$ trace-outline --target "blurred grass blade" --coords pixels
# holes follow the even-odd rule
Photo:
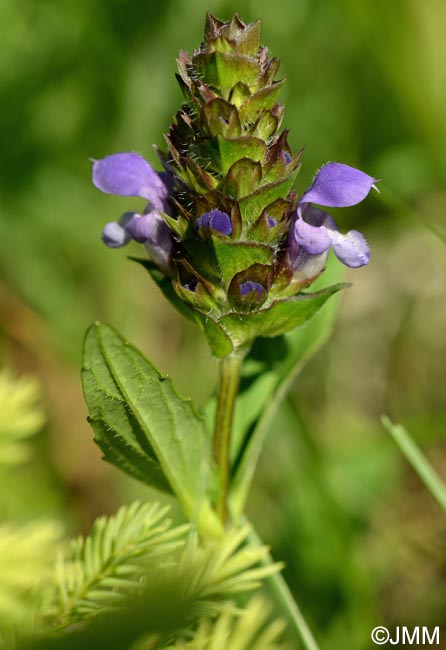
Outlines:
[[[391,211],[396,213],[401,216],[406,217],[412,220],[416,223],[421,224],[428,230],[444,245],[446,245],[446,234],[439,229],[435,224],[429,221],[423,216],[421,215],[399,196],[387,186],[381,183],[379,184],[380,194],[379,201]]]
[[[268,590],[271,597],[281,615],[287,621],[290,630],[299,643],[299,647],[305,650],[320,650],[319,646],[314,636],[292,594],[281,572],[274,572],[266,578],[265,585]],[[248,540],[251,546],[255,548],[263,546],[263,542],[254,528],[251,526]],[[274,561],[269,553],[261,562],[267,566],[274,563]]]
[[[392,436],[398,446],[427,488],[443,510],[446,511],[446,487],[443,483],[404,427],[393,423],[387,416],[382,416],[381,421],[383,425]]]

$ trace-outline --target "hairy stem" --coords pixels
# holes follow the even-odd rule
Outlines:
[[[312,633],[287,584],[281,572],[277,572],[266,578],[265,585],[268,590],[272,600],[288,624],[290,631],[298,641],[303,650],[321,650]],[[249,543],[253,546],[264,546],[263,542],[252,526],[249,536]],[[270,555],[262,563],[266,565],[272,564],[274,561]]]
[[[214,458],[218,468],[219,498],[217,505],[217,512],[224,523],[227,518],[227,504],[230,482],[230,454],[231,434],[235,402],[239,388],[241,367],[244,355],[239,352],[234,353],[220,360],[220,375],[217,406],[216,410],[213,443],[213,450]]]

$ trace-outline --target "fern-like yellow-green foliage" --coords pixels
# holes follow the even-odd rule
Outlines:
[[[0,522],[0,646],[4,648],[11,647],[18,629],[23,633],[28,632],[35,627],[40,612],[46,606],[54,579],[54,561],[56,550],[61,534],[60,526],[54,521],[36,521],[25,524],[14,522]],[[36,378],[28,376],[14,378],[8,369],[0,372],[0,467],[9,468],[20,464],[28,459],[30,454],[30,447],[27,443],[28,438],[38,432],[45,420],[44,410],[40,402],[41,396],[41,386]]]
[[[167,516],[168,508],[155,504],[141,504],[137,502],[129,506],[124,506],[111,518],[102,517],[95,522],[90,536],[73,541],[68,556],[58,562],[57,595],[50,617],[56,626],[65,626],[95,615],[128,605],[141,593],[148,602],[160,604],[161,598],[171,610],[179,612],[182,620],[193,622],[204,616],[215,616],[234,594],[251,590],[259,586],[263,578],[279,570],[281,565],[258,566],[269,552],[266,547],[251,548],[244,545],[250,527],[230,532],[222,541],[203,544],[189,525],[173,527]],[[148,612],[148,629],[157,629],[158,619],[151,620]]]
[[[64,625],[116,607],[125,603],[128,596],[137,594],[142,585],[141,578],[155,558],[160,563],[184,543],[184,536],[190,525],[173,527],[167,515],[169,508],[154,504],[135,502],[129,506],[122,506],[115,516],[97,518],[88,537],[80,537],[72,541],[69,553],[67,558],[60,558],[57,568],[57,586],[58,592],[55,613],[56,622]]]
[[[270,622],[268,620],[271,610],[266,601],[259,597],[253,597],[244,610],[235,613],[229,609],[225,610],[215,619],[202,619],[191,639],[183,638],[177,640],[174,645],[168,646],[168,650],[289,650],[289,646],[280,641],[286,624],[280,619]],[[157,646],[153,644],[152,649],[155,650]]]
[[[54,567],[54,559],[56,555],[56,548],[60,538],[60,528],[56,523],[48,521],[37,521],[22,525],[9,523],[0,525],[0,628],[7,626],[18,626],[28,628],[44,603],[50,586],[53,581]]]
[[[199,544],[196,535],[191,535],[181,556],[178,566],[178,577],[185,586],[187,597],[196,602],[196,612],[201,616],[214,615],[220,611],[222,603],[235,594],[247,592],[259,587],[263,579],[279,571],[283,566],[279,563],[259,566],[267,557],[269,553],[268,547],[264,546],[253,547],[244,545],[251,528],[247,525],[240,529],[230,531],[222,541]]]
[[[18,378],[14,378],[9,370],[5,369],[0,372],[0,465],[15,466],[28,460],[30,453],[30,448],[26,441],[40,429],[45,421],[44,411],[40,402],[41,396],[41,386],[37,379],[31,376],[25,376]]]

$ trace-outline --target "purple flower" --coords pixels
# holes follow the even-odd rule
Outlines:
[[[290,253],[295,270],[302,266],[303,258],[302,249],[310,256],[319,256],[327,252],[330,246],[339,260],[349,267],[358,267],[368,264],[370,260],[370,251],[367,243],[362,234],[355,230],[351,230],[344,235],[338,232],[338,228],[330,215],[309,204],[315,203],[327,207],[346,207],[354,205],[362,201],[374,186],[376,179],[352,167],[339,163],[327,163],[317,174],[311,186],[305,192],[300,199],[290,233]]]
[[[298,272],[300,279],[305,282],[307,279],[311,281],[319,276],[326,264],[329,252],[328,248],[323,252],[319,254],[311,254],[302,246],[296,245],[294,238],[293,239],[295,254],[293,261],[294,272]],[[336,225],[331,216],[319,209],[307,204],[303,209],[305,216],[305,220],[313,226],[336,229]]]
[[[224,235],[229,236],[232,234],[232,223],[229,215],[226,213],[217,209],[212,210],[212,211],[205,213],[198,218],[196,224],[198,228],[205,226],[210,228]]]
[[[147,199],[153,207],[164,211],[169,194],[167,185],[162,175],[157,173],[145,159],[135,152],[114,154],[94,162],[93,167],[93,183],[97,188],[106,193],[124,196],[135,196]]]
[[[166,270],[168,267],[169,258],[173,248],[173,241],[171,236],[171,232],[160,214],[157,211],[153,210],[140,215],[135,212],[125,227],[128,234],[135,240],[140,243],[144,243],[151,259],[161,268]]]
[[[160,211],[170,212],[168,201],[171,190],[171,179],[169,174],[163,173],[158,174],[145,159],[135,153],[118,153],[94,162],[93,169],[93,183],[103,192],[125,196],[138,196],[150,201],[142,215],[134,212],[128,212],[123,215],[119,222],[110,222],[103,228],[102,239],[106,245],[113,248],[117,248],[123,246],[133,239],[140,243],[144,243],[150,256],[155,263],[163,269],[167,269],[169,258],[173,245],[170,230],[161,216]]]

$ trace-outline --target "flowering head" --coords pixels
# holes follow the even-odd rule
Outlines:
[[[137,153],[122,153],[109,156],[93,164],[93,182],[102,192],[139,197],[149,201],[142,214],[126,213],[119,221],[106,224],[102,240],[110,247],[124,246],[132,239],[145,245],[151,261],[147,266],[167,297],[202,326],[216,356],[225,356],[234,350],[248,346],[256,336],[274,336],[292,329],[310,317],[339,286],[314,294],[302,292],[324,269],[329,249],[347,266],[358,267],[368,263],[371,254],[364,237],[354,230],[341,234],[331,216],[317,207],[347,207],[363,201],[373,186],[376,179],[356,169],[340,163],[328,163],[317,173],[312,184],[299,199],[292,189],[301,164],[302,151],[293,154],[287,140],[288,130],[281,130],[283,109],[276,100],[284,80],[274,80],[280,63],[260,43],[260,21],[245,25],[236,15],[226,23],[207,15],[204,43],[191,55],[181,51],[178,61],[178,79],[186,100],[174,117],[166,139],[168,151],[157,151],[164,170],[158,173]]]

